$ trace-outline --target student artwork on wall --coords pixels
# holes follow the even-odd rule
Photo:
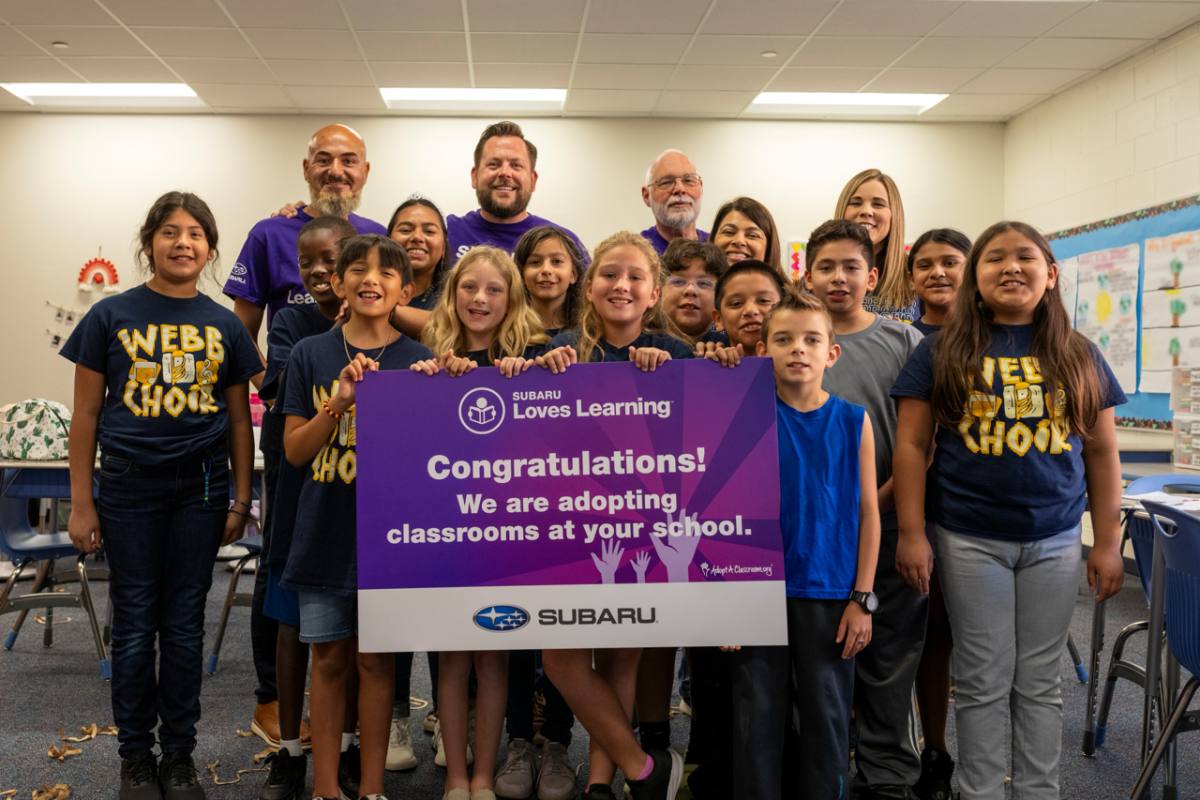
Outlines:
[[[1075,327],[1095,344],[1108,362],[1123,391],[1133,393],[1137,387],[1138,282],[1139,276],[1140,245],[1134,245],[1080,254],[1077,259],[1078,273],[1075,313]]]
[[[1189,231],[1146,240],[1145,281],[1143,304],[1142,386],[1145,391],[1166,392],[1170,390],[1171,368],[1178,366],[1200,366],[1200,231]]]

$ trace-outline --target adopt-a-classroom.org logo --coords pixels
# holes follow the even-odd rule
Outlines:
[[[478,434],[487,434],[496,430],[505,419],[506,412],[505,405],[500,395],[490,388],[481,387],[473,389],[465,394],[460,402],[458,413],[461,422],[468,431]]]
[[[502,632],[517,630],[529,624],[530,616],[526,610],[516,606],[499,604],[485,607],[474,614],[474,623],[484,630]]]

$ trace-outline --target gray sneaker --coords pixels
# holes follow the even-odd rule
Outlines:
[[[532,796],[538,775],[538,754],[533,744],[521,738],[509,741],[506,760],[496,776],[494,784],[494,790],[497,797],[512,800],[524,800]]]
[[[568,751],[564,745],[554,742],[547,742],[542,751],[537,787],[537,800],[570,800],[576,796],[576,780],[575,771],[570,762]]]

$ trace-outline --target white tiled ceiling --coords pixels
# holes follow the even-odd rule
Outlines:
[[[387,110],[377,91],[382,86],[568,89],[564,116],[740,117],[759,91],[934,92],[951,96],[921,117],[930,120],[1002,120],[1200,20],[1200,0],[1076,0],[517,0],[0,0],[0,82],[187,82],[215,112],[398,114]],[[0,111],[38,111],[7,93],[0,90]]]

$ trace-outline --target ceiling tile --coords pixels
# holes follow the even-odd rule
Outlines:
[[[250,58],[256,55],[246,42],[241,32],[232,28],[193,28],[143,27],[133,29],[134,33],[157,54],[164,57]]]
[[[260,59],[168,58],[166,63],[190,85],[200,83],[223,84],[269,84],[275,82],[275,78]]]
[[[979,68],[893,68],[886,71],[866,87],[864,91],[873,92],[898,93],[928,93],[947,94],[953,92],[984,71]]]
[[[602,34],[585,34],[579,57],[580,63],[672,64],[677,64],[691,37],[682,35],[661,35],[639,34],[624,35]]]
[[[848,37],[813,37],[800,51],[790,64],[794,66],[855,67],[887,66],[919,40],[914,38],[898,38],[880,37],[870,38]]]
[[[0,53],[5,57],[32,56],[44,56],[47,54],[42,49],[28,40],[14,29],[8,26],[0,25]]]
[[[300,107],[312,109],[360,109],[383,110],[387,107],[378,90],[373,88],[353,88],[294,86],[289,88],[289,92]]]
[[[461,2],[428,2],[424,0],[342,0],[355,28],[360,31],[464,31]]]
[[[155,57],[144,58],[61,58],[65,64],[91,82],[132,83],[179,83],[179,79]]]
[[[931,119],[943,117],[966,116],[974,117],[985,116],[992,116],[1000,119],[1005,118],[1036,101],[1044,99],[1045,95],[1035,94],[954,94],[921,115],[920,119]]]
[[[571,32],[578,33],[582,20],[584,0],[505,0],[501,3],[494,0],[467,0],[468,21],[473,35],[477,32]]]
[[[375,84],[364,61],[325,61],[316,66],[312,62],[301,60],[268,60],[266,64],[283,85],[291,85],[366,87],[374,87]]]
[[[898,62],[897,66],[912,67],[992,67],[1033,40],[1026,38],[990,38],[986,37],[945,39],[931,37],[922,41]]]
[[[1048,34],[1055,37],[1114,38],[1154,38],[1163,36],[1184,24],[1200,17],[1200,3],[1150,2],[1097,2],[1089,6],[1051,30]]]
[[[718,114],[738,114],[756,97],[756,92],[687,91],[664,91],[653,111],[666,113],[689,112],[696,112]]]
[[[314,61],[329,60],[354,60],[362,57],[349,31],[284,30],[256,29],[246,31],[247,36],[263,58],[287,59],[302,56]],[[377,36],[393,34],[373,34]]]
[[[295,108],[285,91],[280,87],[272,85],[233,85],[211,84],[191,84],[192,87],[209,106],[216,107],[251,108]]]
[[[1058,68],[1096,69],[1104,67],[1119,60],[1150,43],[1144,40],[1118,39],[1077,39],[1044,37],[1033,42],[1000,63],[1001,67]]]
[[[879,69],[823,68],[789,68],[779,74],[766,90],[776,92],[856,92],[879,73]]]
[[[962,87],[961,92],[968,94],[1043,94],[1052,92],[1088,73],[1083,70],[1016,69],[992,69]]]
[[[672,90],[749,91],[757,92],[772,79],[777,69],[769,67],[680,66],[668,88]]]
[[[655,33],[694,33],[711,0],[655,0],[651,3],[644,0],[606,0],[592,3],[587,21],[587,31],[599,33],[632,33],[636,34]]]
[[[106,25],[111,26],[119,24],[92,0],[39,0],[35,2],[28,0],[0,0],[0,17],[13,25]]]
[[[478,33],[471,31],[471,52],[473,61],[501,63],[568,63],[573,62],[578,34],[492,33]]]
[[[111,11],[127,26],[178,26],[183,22],[192,27],[231,27],[232,23],[214,0],[170,0],[170,2],[145,2],[145,0],[104,0],[105,6]]]
[[[684,63],[706,65],[771,66],[778,68],[795,50],[804,41],[802,37],[702,35],[696,38],[688,52]],[[778,54],[773,58],[767,60],[761,54],[771,50]]]
[[[895,0],[846,0],[821,28],[821,34],[831,36],[925,36],[956,9],[954,4],[935,0],[906,0],[902,3]]]
[[[801,3],[794,0],[738,0],[731,2],[727,1],[718,3],[705,22],[703,32],[707,34],[756,34],[767,32],[778,35],[791,35],[804,36],[810,34],[821,20],[837,4],[831,0],[805,0]]]
[[[344,30],[347,26],[338,3],[325,0],[223,0],[223,4],[241,28]]]
[[[1089,6],[1091,2],[1021,2],[1018,9],[1014,9],[1014,3],[1007,0],[979,0],[975,2],[965,2],[940,25],[932,35],[938,37],[974,37],[984,35],[999,37],[1036,37],[1044,34],[1056,25]]]
[[[674,69],[671,65],[600,64],[577,64],[572,89],[627,89],[660,90],[664,88]]]
[[[450,62],[467,60],[465,35],[461,33],[416,33],[359,31],[358,36],[368,60],[423,62]]]
[[[637,112],[650,112],[661,93],[656,91],[645,91],[593,90],[570,90],[565,105],[565,111],[599,111],[632,113]]]
[[[62,41],[69,44],[69,48],[62,50],[53,50],[55,55],[86,56],[145,56],[149,55],[145,48],[125,30],[119,27],[94,27],[56,26],[18,26],[22,32],[49,52],[54,41]]]
[[[570,74],[571,64],[502,64],[474,63],[475,86],[479,88],[527,88],[566,89]]]
[[[411,63],[371,61],[371,68],[380,87],[451,88],[462,88],[471,86],[467,63]]]
[[[48,57],[0,57],[0,82],[81,82],[81,78],[55,59]]]

